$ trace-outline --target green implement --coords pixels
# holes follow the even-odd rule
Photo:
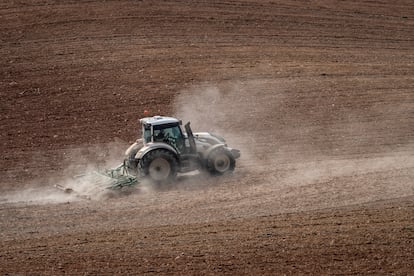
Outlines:
[[[138,181],[137,177],[129,174],[124,162],[118,166],[114,168],[110,169],[107,169],[102,172],[97,172],[100,174],[110,178],[114,181],[106,188],[111,189],[119,189],[123,187],[137,185]]]
[[[99,170],[79,175],[74,176],[70,179],[63,182],[55,184],[54,186],[68,194],[70,194],[83,199],[91,199],[98,198],[111,190],[120,190],[125,187],[133,186],[139,183],[138,178],[128,173],[127,167],[123,163],[118,166],[111,169]]]

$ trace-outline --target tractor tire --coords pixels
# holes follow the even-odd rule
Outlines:
[[[207,162],[207,170],[213,175],[221,175],[230,172],[234,171],[235,167],[235,160],[232,154],[227,150],[223,148],[219,148],[215,150],[209,155]]]
[[[156,149],[146,154],[141,160],[141,169],[144,175],[148,177],[151,180],[156,183],[166,183],[174,180],[177,174],[177,169],[178,165],[177,160],[174,154],[167,150],[163,149]]]

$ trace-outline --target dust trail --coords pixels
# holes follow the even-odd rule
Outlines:
[[[60,203],[77,201],[82,199],[101,200],[113,196],[113,193],[107,188],[115,181],[100,173],[106,169],[113,168],[122,163],[123,158],[123,154],[128,144],[118,139],[116,141],[104,144],[73,147],[62,150],[62,157],[67,167],[61,172],[45,180],[34,180],[30,182],[30,188],[7,192],[3,193],[0,197],[0,203],[18,203],[37,204]]]
[[[274,116],[275,112],[283,101],[284,93],[290,85],[285,82],[280,82],[276,91],[272,86],[267,85],[263,85],[263,81],[238,82],[234,82],[218,86],[206,85],[194,87],[188,89],[181,92],[174,102],[174,115],[185,122],[190,121],[194,132],[201,131],[205,131],[219,134],[223,136],[231,147],[239,148],[242,151],[243,157],[240,162],[253,163],[265,163],[268,158],[272,158],[269,154],[269,150],[259,144],[263,139],[274,138],[271,142],[271,146],[272,150],[280,144],[275,137],[269,135],[268,130],[262,131],[262,127],[271,127],[277,120]]]
[[[15,203],[38,204],[61,203],[68,202],[72,202],[80,199],[73,195],[62,192],[52,187],[48,188],[44,187],[40,187],[38,188],[32,188],[19,191],[15,191],[4,194],[0,196],[0,203]]]
[[[286,208],[273,202],[277,200],[288,205],[294,203],[297,208],[309,208],[328,207],[414,195],[414,185],[412,171],[414,167],[414,146],[410,140],[403,141],[398,132],[389,133],[388,128],[388,113],[380,111],[373,100],[371,106],[362,110],[358,104],[350,105],[352,101],[364,101],[364,97],[352,99],[347,94],[343,96],[344,102],[338,102],[336,97],[331,99],[324,89],[323,84],[310,80],[298,87],[293,81],[281,80],[258,80],[245,82],[195,86],[181,92],[174,102],[175,116],[192,123],[193,130],[216,132],[225,137],[229,145],[241,149],[242,157],[237,163],[236,172],[245,176],[237,186],[230,185],[233,192],[250,195],[244,200],[238,197],[237,204],[248,206],[255,203],[251,199],[259,200],[258,206],[265,206],[264,202],[268,202],[270,207]],[[390,101],[393,112],[392,120],[398,120],[407,108]],[[381,144],[393,145],[384,149]],[[306,93],[304,86],[307,90],[316,92]]]

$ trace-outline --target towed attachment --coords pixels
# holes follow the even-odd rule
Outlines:
[[[68,185],[56,184],[55,187],[63,191],[68,194],[72,194],[78,197],[85,199],[90,199],[95,196],[103,192],[110,190],[117,190],[126,187],[133,186],[139,183],[137,177],[130,174],[129,175],[127,167],[125,162],[112,169],[106,169],[102,171],[94,171],[90,173],[81,174],[81,175],[74,176]]]
[[[112,178],[114,181],[111,185],[106,188],[110,189],[118,189],[127,186],[132,186],[138,183],[138,181],[137,177],[132,175],[128,173],[128,170],[124,160],[124,162],[123,163],[116,167],[112,169],[107,169],[103,172],[99,173],[101,174],[108,177]]]

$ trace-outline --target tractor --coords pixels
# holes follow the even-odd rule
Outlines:
[[[142,138],[137,139],[126,151],[123,163],[112,169],[99,170],[74,176],[69,186],[62,184],[55,184],[56,188],[84,199],[90,199],[108,190],[118,190],[139,184],[143,177],[148,178],[153,182],[157,184],[169,183],[175,179],[178,173],[185,173],[197,170],[206,171],[213,175],[221,175],[231,172],[235,169],[236,159],[240,157],[240,151],[227,146],[226,141],[221,136],[206,132],[193,133],[189,122],[184,126],[185,132],[181,129],[182,121],[171,117],[155,116],[140,119],[142,130]]]
[[[182,130],[182,121],[171,117],[156,116],[139,119],[142,129],[142,138],[139,139],[126,150],[124,163],[123,164],[129,175],[133,175],[137,177],[145,177],[157,183],[169,182],[175,179],[178,173],[185,173],[197,170],[206,171],[213,175],[220,175],[232,172],[235,168],[236,159],[240,157],[240,151],[229,147],[223,137],[218,135],[206,132],[202,132],[192,133],[189,121],[184,127],[185,131]]]

